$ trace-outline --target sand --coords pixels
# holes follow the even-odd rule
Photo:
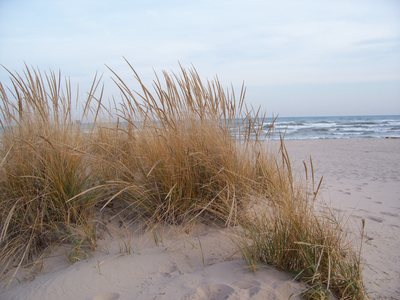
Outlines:
[[[163,227],[149,234],[125,229],[112,222],[107,226],[108,230],[98,242],[98,247],[91,257],[72,264],[68,263],[62,247],[36,267],[37,272],[19,276],[20,283],[16,281],[9,287],[0,289],[0,299],[55,299],[59,300],[76,299],[247,299],[299,299],[298,294],[305,287],[292,280],[290,275],[278,271],[270,267],[265,267],[252,274],[231,241],[233,231],[199,224],[187,231],[177,227]],[[302,162],[312,155],[317,177],[324,176],[321,192],[321,201],[329,202],[335,210],[347,220],[346,229],[358,233],[362,218],[366,220],[366,232],[362,254],[366,287],[371,299],[400,299],[400,240],[398,236],[400,225],[400,140],[375,139],[353,140],[328,140],[288,141],[287,146],[297,173],[302,175]],[[357,233],[354,237],[355,245],[359,242]]]
[[[40,274],[34,278],[29,276],[25,283],[15,285],[0,295],[0,299],[55,299],[59,300],[76,299],[101,300],[124,299],[246,299],[301,299],[295,295],[300,293],[305,287],[292,281],[292,277],[267,266],[256,273],[251,272],[234,247],[230,237],[234,234],[230,230],[202,225],[197,225],[187,233],[180,227],[164,227],[156,230],[152,233],[127,232],[112,223],[107,226],[109,232],[99,243],[96,253],[90,258],[71,265],[66,262],[65,255],[56,255],[50,259],[45,259]]]
[[[364,283],[371,299],[400,299],[400,143],[400,139],[343,139],[339,140],[287,141],[287,147],[294,164],[299,172],[303,172],[301,165],[303,160],[312,156],[317,177],[324,176],[320,197],[334,208],[347,219],[347,226],[350,230],[359,235],[362,219],[366,220],[364,245],[362,251],[362,255],[364,266]],[[355,245],[360,241],[355,236]]]

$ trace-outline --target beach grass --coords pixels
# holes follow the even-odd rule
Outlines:
[[[133,78],[140,88],[140,92],[133,91],[115,72],[115,80],[121,91],[123,99],[118,115],[123,126],[99,128],[94,133],[94,153],[102,161],[100,169],[96,172],[104,181],[105,194],[114,191],[106,203],[123,200],[136,217],[157,222],[179,224],[200,218],[221,222],[227,225],[236,225],[238,208],[245,205],[251,190],[251,183],[254,178],[255,172],[251,165],[252,159],[231,135],[231,129],[240,127],[244,130],[244,124],[237,124],[237,117],[243,114],[243,102],[245,91],[242,90],[238,103],[231,93],[224,91],[217,80],[203,83],[194,69],[188,71],[181,69],[181,77],[163,74],[163,84],[157,77],[153,92],[147,89],[138,75],[132,67]]]
[[[74,99],[70,81],[61,81],[61,75],[57,73],[42,74],[37,70],[27,67],[22,75],[9,72],[13,89],[0,86],[2,136],[1,140],[0,191],[0,262],[2,274],[15,270],[36,258],[53,244],[70,243],[72,250],[69,256],[71,261],[79,260],[96,247],[96,234],[93,220],[106,211],[148,224],[188,224],[192,222],[202,222],[243,228],[237,242],[244,257],[253,268],[263,262],[295,274],[296,278],[307,283],[309,287],[304,295],[310,299],[320,299],[332,294],[342,298],[361,299],[365,297],[362,282],[359,256],[350,246],[339,221],[331,215],[314,209],[318,187],[309,192],[306,184],[300,184],[292,174],[289,158],[282,139],[279,156],[274,155],[260,136],[265,130],[263,118],[258,111],[247,107],[244,101],[246,91],[243,85],[238,94],[232,89],[224,89],[217,78],[209,81],[202,81],[196,70],[181,68],[179,74],[163,73],[161,77],[156,74],[151,88],[143,82],[132,66],[127,62],[132,72],[132,79],[124,79],[111,69],[114,81],[122,96],[120,103],[107,108],[102,103],[103,91],[96,76],[83,104],[81,121],[91,119],[91,127],[85,131],[73,118]],[[258,213],[250,213],[255,206]]]
[[[263,264],[271,265],[279,269],[293,273],[296,279],[307,283],[307,287],[302,295],[307,299],[329,299],[333,296],[343,299],[367,299],[363,285],[360,252],[355,252],[340,216],[336,215],[328,206],[316,206],[316,199],[322,180],[315,184],[313,165],[311,160],[308,168],[306,163],[306,184],[295,184],[292,175],[290,160],[282,140],[280,150],[281,163],[276,162],[277,170],[280,174],[274,185],[279,185],[279,189],[272,189],[267,199],[261,197],[257,205],[257,212],[250,211],[250,215],[243,218],[241,238],[239,245],[243,256],[253,271]],[[362,229],[366,224],[362,220]]]
[[[72,237],[77,238],[75,227],[86,226],[92,199],[88,193],[72,202],[67,201],[90,188],[91,180],[89,161],[86,157],[88,145],[80,127],[72,121],[73,100],[71,86],[69,81],[62,82],[60,75],[55,73],[43,75],[37,70],[26,68],[23,75],[10,73],[13,89],[8,93],[1,85],[1,166],[0,189],[1,198],[0,207],[0,266],[3,273],[13,266],[20,266],[25,262],[31,260],[55,242],[70,241]]]

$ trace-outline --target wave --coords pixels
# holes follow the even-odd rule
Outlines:
[[[283,133],[287,139],[306,139],[353,138],[374,138],[379,137],[383,138],[387,137],[392,138],[400,137],[400,116],[361,116],[357,117],[324,117],[318,118],[314,117],[290,118],[277,119],[272,128],[272,138],[276,137]],[[271,123],[265,123],[261,125],[265,132],[271,129]]]

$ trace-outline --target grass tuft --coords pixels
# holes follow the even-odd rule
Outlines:
[[[182,68],[180,75],[164,73],[162,83],[159,76],[153,84],[153,91],[147,88],[132,68],[135,83],[140,87],[140,91],[133,90],[114,72],[115,80],[123,96],[123,101],[118,111],[121,126],[112,128],[98,128],[96,135],[95,149],[96,155],[101,158],[103,168],[97,172],[105,182],[105,194],[114,191],[112,196],[107,199],[106,204],[123,200],[136,216],[157,222],[164,222],[178,224],[201,218],[236,225],[238,208],[244,206],[251,188],[250,181],[253,176],[253,171],[250,165],[251,158],[240,149],[239,142],[232,138],[231,131],[237,118],[242,115],[244,88],[241,92],[241,97],[238,101],[232,96],[233,92],[224,91],[217,80],[203,83],[194,69],[187,71]]]
[[[36,257],[52,244],[68,239],[70,228],[75,226],[86,225],[89,214],[90,198],[87,194],[72,202],[67,201],[90,187],[91,176],[86,154],[87,147],[84,135],[80,127],[72,121],[72,95],[70,82],[65,80],[65,89],[61,88],[62,82],[60,74],[52,73],[43,75],[38,71],[27,67],[23,75],[10,73],[13,89],[8,93],[0,85],[1,125],[2,129],[0,151],[1,155],[0,186],[1,201],[0,206],[0,272],[4,273],[13,268],[20,266]]]

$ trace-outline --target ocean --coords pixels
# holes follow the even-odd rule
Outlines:
[[[267,119],[261,124],[257,124],[256,126],[262,126],[261,139],[279,139],[281,135],[287,140],[316,139],[336,139],[359,138],[400,138],[400,115],[385,115],[381,116],[335,116],[301,117],[278,117],[275,122],[272,130],[267,136],[268,130],[271,126],[272,119]],[[232,126],[231,131],[232,135],[238,139],[243,139],[243,132],[238,131],[238,127]],[[87,133],[93,125],[89,123],[82,123],[81,128]],[[241,123],[244,119],[236,119],[235,123]],[[120,122],[120,126],[126,126],[125,122]],[[254,134],[250,135],[254,138]]]
[[[335,139],[358,138],[400,138],[400,115],[384,115],[382,116],[334,116],[312,117],[278,117],[274,125],[274,129],[271,135],[271,139],[279,139],[280,134],[284,136],[286,140],[301,139]],[[271,124],[269,120],[263,124],[266,132]]]

